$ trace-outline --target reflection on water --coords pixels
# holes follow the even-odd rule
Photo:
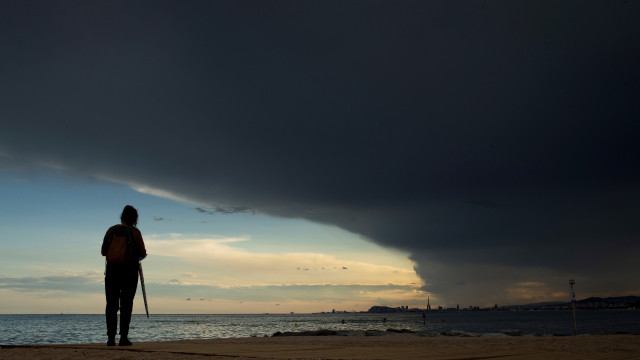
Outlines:
[[[525,334],[535,335],[550,334],[573,334],[571,311],[534,311],[530,312],[429,312],[424,325],[422,313],[363,314],[284,314],[230,315],[153,315],[148,319],[142,314],[133,315],[130,332],[131,341],[166,341],[171,340],[263,336],[270,336],[275,332],[316,330],[320,329],[343,330],[385,330],[389,328],[431,332],[454,330],[479,333],[489,333],[507,330],[518,330]],[[0,344],[100,343],[106,341],[106,328],[104,315],[0,315]],[[582,334],[593,334],[622,332],[640,334],[640,311],[600,311],[577,311],[578,332]]]

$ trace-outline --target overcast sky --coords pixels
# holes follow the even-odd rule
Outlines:
[[[573,2],[537,1],[215,1],[167,2],[5,1],[0,4],[0,122],[0,167],[13,178],[39,172],[90,188],[86,178],[172,203],[172,209],[202,209],[249,224],[257,218],[276,222],[284,235],[299,220],[311,227],[337,229],[350,241],[361,241],[409,258],[422,293],[446,304],[490,304],[566,299],[569,278],[575,278],[581,295],[640,294],[637,260],[640,253],[640,165],[640,107],[640,2],[622,0]],[[231,246],[243,240],[219,240],[190,236],[171,239]],[[167,240],[170,233],[196,233],[165,227],[157,240]],[[44,205],[53,209],[30,223],[58,215],[52,204]],[[158,217],[167,216],[151,208],[144,211]],[[176,251],[159,243],[155,251]],[[316,283],[334,283],[329,277]],[[3,248],[12,240],[1,238]]]

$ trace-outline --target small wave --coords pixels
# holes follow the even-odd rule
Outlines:
[[[503,330],[498,332],[486,333],[477,333],[458,330],[450,330],[442,332],[415,331],[408,329],[398,329],[390,328],[385,331],[379,330],[334,330],[326,329],[299,331],[293,331],[277,332],[272,335],[273,337],[284,336],[381,336],[391,334],[414,334],[419,336],[432,337],[444,336],[449,337],[477,337],[500,338],[507,338],[511,337],[526,336],[519,330]],[[529,336],[555,336],[551,334],[534,334]]]

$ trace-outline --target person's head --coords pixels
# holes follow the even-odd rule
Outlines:
[[[138,217],[138,213],[136,209],[132,206],[130,205],[126,205],[128,206],[125,206],[122,212],[121,219],[122,223],[127,225],[130,226],[136,226],[137,224]]]

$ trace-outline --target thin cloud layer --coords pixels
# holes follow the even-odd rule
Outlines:
[[[45,2],[35,6],[6,2],[1,4],[2,47],[0,97],[0,164],[42,164],[125,183],[151,193],[213,207],[220,212],[248,209],[276,216],[303,218],[342,227],[378,243],[410,252],[427,290],[446,301],[484,303],[509,299],[527,299],[518,284],[541,284],[536,291],[554,293],[571,275],[593,294],[638,291],[639,221],[639,108],[640,52],[638,48],[640,4],[631,1],[585,2],[578,5],[510,2],[292,2],[278,3],[221,1],[159,4],[155,2],[85,3]]]
[[[183,299],[208,302],[208,309],[227,310],[229,303],[247,303],[248,310],[263,309],[271,303],[279,302],[286,303],[288,307],[300,308],[304,311],[331,310],[324,307],[348,302],[351,310],[366,310],[373,303],[396,303],[400,302],[414,306],[421,306],[423,294],[415,286],[388,284],[382,285],[360,284],[272,285],[226,286],[186,283],[176,278],[162,282],[147,281],[147,288],[153,295],[155,309],[170,309],[177,299]],[[0,292],[5,300],[21,305],[30,304],[41,310],[50,309],[60,305],[52,305],[51,299],[67,293],[73,293],[74,297],[70,301],[75,303],[81,300],[75,311],[95,311],[95,307],[87,306],[86,299],[91,297],[91,303],[104,296],[102,282],[95,273],[85,275],[9,277],[0,276]],[[183,303],[180,308],[188,312],[203,310],[202,305],[186,308]]]
[[[343,258],[319,253],[277,253],[251,252],[235,245],[250,239],[238,238],[210,238],[175,234],[170,240],[157,235],[148,235],[145,242],[152,255],[181,259],[189,263],[191,269],[199,269],[197,278],[174,279],[174,283],[197,285],[232,287],[237,285],[250,286],[258,285],[260,286],[301,284],[316,285],[320,284],[341,285],[357,284],[376,285],[386,285],[390,283],[418,288],[420,280],[411,269],[409,260],[404,268],[395,266],[371,263]]]
[[[71,274],[58,274],[43,276],[0,276],[0,289],[6,289],[31,292],[68,292],[91,293],[99,293],[103,286],[101,284],[103,279],[102,272],[90,272]]]

